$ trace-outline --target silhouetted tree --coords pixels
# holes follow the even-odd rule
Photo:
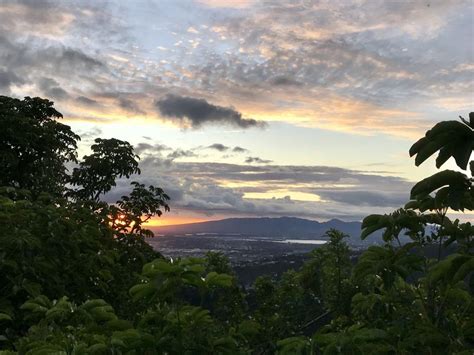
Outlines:
[[[0,95],[0,186],[8,186],[29,190],[36,195],[41,192],[45,192],[55,195],[63,194],[69,178],[65,164],[77,161],[77,142],[81,138],[72,132],[69,126],[59,123],[56,119],[63,118],[61,114],[53,108],[53,103],[45,99],[25,97],[25,100],[21,100]]]

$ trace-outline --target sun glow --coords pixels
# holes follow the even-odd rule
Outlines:
[[[181,215],[172,215],[168,214],[161,217],[156,217],[152,218],[145,223],[145,227],[148,228],[158,227],[171,225],[175,225],[193,223],[205,222],[206,221],[213,220],[212,218],[200,217],[189,216]],[[214,219],[220,219],[219,217]]]

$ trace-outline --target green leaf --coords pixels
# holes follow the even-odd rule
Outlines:
[[[305,337],[300,336],[298,337],[292,337],[281,340],[277,342],[277,348],[278,346],[277,354],[280,355],[304,354],[305,350],[309,349],[311,344],[309,339]]]
[[[135,301],[141,299],[148,298],[153,295],[156,291],[154,287],[148,283],[144,283],[142,284],[138,284],[132,287],[129,292],[132,297]]]
[[[233,277],[229,275],[223,274],[219,274],[215,272],[210,272],[206,277],[206,282],[207,282],[209,286],[226,287],[231,287],[232,285]]]
[[[3,321],[12,321],[12,317],[9,315],[5,313],[0,313],[0,322]]]
[[[444,164],[450,157],[454,157],[457,164],[461,169],[465,170],[471,153],[474,148],[474,132],[473,127],[463,120],[463,122],[453,121],[444,121],[437,124],[410,148],[410,156],[417,155],[414,163],[418,166],[421,164],[438,150],[440,151],[436,161],[436,164],[438,168]]]
[[[103,354],[107,353],[108,347],[107,348],[106,344],[101,343],[98,343],[91,346],[87,349],[89,354]]]
[[[464,262],[462,264],[458,269],[454,275],[453,278],[453,282],[456,282],[464,280],[466,276],[472,272],[474,272],[474,256],[472,256]]]

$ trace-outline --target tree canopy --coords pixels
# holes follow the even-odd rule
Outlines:
[[[77,161],[77,141],[81,139],[69,127],[57,121],[63,115],[54,109],[53,103],[45,99],[27,97],[23,100],[0,96],[0,120],[2,127],[0,131],[0,186],[7,186],[30,190],[34,194],[45,192],[57,195],[63,193],[68,180],[66,163]]]
[[[314,250],[300,269],[286,271],[280,279],[260,276],[250,289],[243,289],[226,256],[211,251],[203,258],[166,259],[147,244],[145,238],[154,235],[145,228],[148,220],[169,210],[169,196],[160,188],[132,181],[130,194],[123,196],[114,204],[105,203],[102,198],[118,181],[140,173],[138,157],[129,143],[115,139],[96,139],[91,154],[77,159],[78,137],[69,127],[58,122],[62,116],[48,100],[28,97],[21,100],[0,96],[0,341],[0,354],[362,354],[471,354],[474,346],[474,225],[449,218],[448,211],[472,211],[474,202],[473,178],[474,164],[470,159],[474,145],[474,113],[466,120],[441,122],[411,147],[410,152],[417,166],[438,152],[436,162],[438,169],[452,156],[460,171],[444,170],[422,180],[412,188],[410,201],[403,207],[389,214],[368,216],[363,220],[361,238],[370,238],[375,231],[382,230],[385,245],[371,246],[359,256],[349,249],[341,232],[334,230],[327,231],[328,243]],[[409,243],[401,243],[402,234],[409,237]]]

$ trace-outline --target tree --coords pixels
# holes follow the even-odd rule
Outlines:
[[[383,230],[385,245],[371,247],[362,254],[353,267],[344,234],[335,230],[328,231],[329,242],[312,252],[301,270],[289,270],[277,281],[268,276],[258,278],[247,296],[248,307],[228,260],[222,254],[208,253],[205,258],[164,259],[147,244],[144,237],[152,234],[143,227],[149,219],[169,210],[169,198],[161,188],[132,182],[132,191],[113,205],[101,201],[101,197],[115,186],[117,180],[139,172],[138,159],[129,143],[117,140],[96,140],[92,154],[84,157],[69,176],[63,164],[75,162],[75,145],[78,139],[67,126],[58,125],[55,119],[61,117],[47,100],[26,98],[22,101],[0,97],[0,118],[7,128],[2,132],[0,169],[12,169],[0,177],[0,219],[0,354],[152,354],[207,354],[211,353],[308,354],[469,354],[474,346],[474,284],[473,225],[448,218],[448,210],[473,210],[473,188],[474,162],[469,162],[474,142],[474,113],[469,120],[440,122],[409,150],[418,166],[439,150],[437,164],[439,168],[452,156],[461,171],[442,171],[417,183],[411,191],[411,201],[393,213],[365,217],[361,238],[367,238],[376,231]],[[400,237],[406,234],[412,241],[403,244]],[[51,176],[41,175],[50,169]]]
[[[228,327],[237,325],[244,320],[246,305],[243,290],[239,283],[228,258],[221,253],[209,251],[205,255],[205,269],[207,273],[215,272],[214,273],[232,275],[232,284],[230,287],[214,289],[209,292],[202,303],[203,306],[210,310],[212,316],[216,319],[220,321]]]
[[[116,184],[116,179],[124,177],[128,178],[133,174],[139,174],[140,172],[138,161],[139,157],[133,153],[133,147],[127,142],[116,139],[103,139],[97,138],[91,147],[93,154],[84,156],[78,167],[74,168],[71,176],[70,183],[74,186],[80,186],[69,194],[74,198],[80,200],[89,200],[98,201],[101,195],[111,190]]]
[[[345,314],[349,306],[346,300],[350,299],[351,287],[349,280],[351,271],[350,250],[348,246],[344,241],[348,236],[337,230],[333,229],[326,232],[326,236],[329,237],[329,241],[323,247],[315,249],[311,254],[311,258],[303,268],[304,273],[312,273],[314,278],[319,280],[319,285],[312,286],[320,290],[324,306],[335,316]]]
[[[414,164],[419,165],[432,155],[439,151],[436,164],[439,169],[451,156],[463,172],[448,170],[439,172],[415,184],[411,191],[411,201],[401,208],[389,214],[368,216],[363,220],[361,238],[365,239],[378,230],[382,230],[385,245],[371,247],[360,256],[349,278],[341,278],[350,284],[353,291],[343,295],[339,292],[341,285],[336,254],[345,250],[340,248],[331,248],[335,254],[328,258],[328,250],[320,249],[313,252],[314,257],[301,269],[307,284],[314,290],[321,289],[323,296],[330,290],[326,303],[337,311],[331,322],[322,327],[310,338],[294,336],[278,342],[280,353],[369,354],[417,353],[426,354],[469,354],[474,346],[474,264],[473,246],[474,228],[470,222],[453,221],[447,216],[448,210],[463,211],[472,211],[474,204],[473,180],[474,176],[474,162],[468,162],[474,147],[474,113],[470,113],[469,122],[461,117],[461,122],[453,121],[439,122],[411,147],[410,156],[416,156]],[[412,240],[402,245],[400,238],[403,233]],[[312,270],[322,270],[313,280],[308,276]],[[437,248],[434,258],[430,257],[432,248]],[[349,306],[341,312],[340,302]],[[342,238],[337,238],[333,241],[337,246]],[[470,165],[470,177],[465,173]]]
[[[377,230],[384,229],[383,236],[387,244],[382,247],[371,247],[362,255],[354,269],[354,281],[358,290],[352,299],[352,323],[340,329],[334,325],[323,328],[317,333],[315,340],[327,353],[352,352],[362,352],[391,353],[395,350],[402,353],[415,353],[423,349],[423,353],[460,353],[474,346],[474,264],[473,245],[474,229],[470,222],[451,221],[447,215],[448,209],[460,211],[472,210],[474,206],[474,191],[473,186],[474,164],[471,160],[471,178],[462,172],[447,170],[439,172],[415,184],[411,191],[411,201],[403,208],[387,215],[372,215],[365,218],[362,224],[362,239],[366,238]],[[419,165],[432,155],[439,151],[436,163],[438,169],[452,156],[460,169],[466,171],[474,145],[474,113],[470,113],[470,122],[461,117],[461,122],[449,121],[438,123],[410,148],[410,156],[416,156],[414,164]],[[402,232],[413,240],[402,247],[399,239]],[[425,255],[434,244],[438,249],[434,260]],[[455,253],[447,256],[447,247],[453,248]],[[372,343],[374,339],[378,339],[377,344]]]
[[[166,211],[171,211],[167,202],[171,199],[164,193],[163,189],[155,187],[151,185],[146,189],[145,185],[137,182],[132,182],[133,189],[128,196],[122,196],[112,211],[112,227],[119,231],[127,231],[130,233],[142,233],[145,235],[152,236],[152,232],[144,230],[143,224],[155,215],[160,216],[162,215],[161,207]]]
[[[77,136],[67,126],[56,122],[62,115],[53,108],[53,103],[47,100],[27,97],[23,101],[1,96],[0,101],[0,120],[4,129],[0,130],[0,288],[0,319],[0,347],[2,341],[12,342],[17,336],[24,333],[28,325],[20,306],[30,298],[42,295],[50,299],[59,299],[64,296],[77,304],[93,298],[102,298],[114,306],[120,315],[134,314],[138,309],[128,296],[128,290],[136,281],[136,276],[144,264],[160,256],[142,238],[151,233],[143,228],[143,223],[153,216],[162,214],[161,209],[169,210],[168,202],[169,198],[161,188],[134,183],[131,196],[123,196],[116,206],[100,202],[100,196],[115,186],[117,178],[126,177],[139,172],[138,159],[129,143],[117,140],[96,140],[92,154],[84,158],[69,176],[65,165],[76,163]],[[130,229],[119,228],[112,222],[116,220],[112,212],[120,210],[120,216],[129,221]],[[71,191],[70,183],[77,188]]]
[[[25,100],[21,100],[0,95],[0,124],[2,128],[0,132],[0,186],[7,186],[30,190],[32,194],[37,195],[41,192],[45,192],[55,195],[63,195],[65,188],[65,184],[69,181],[65,163],[75,163],[77,159],[76,147],[79,136],[73,133],[69,126],[59,123],[57,119],[62,118],[62,114],[55,110],[52,102],[45,99],[25,97]]]

